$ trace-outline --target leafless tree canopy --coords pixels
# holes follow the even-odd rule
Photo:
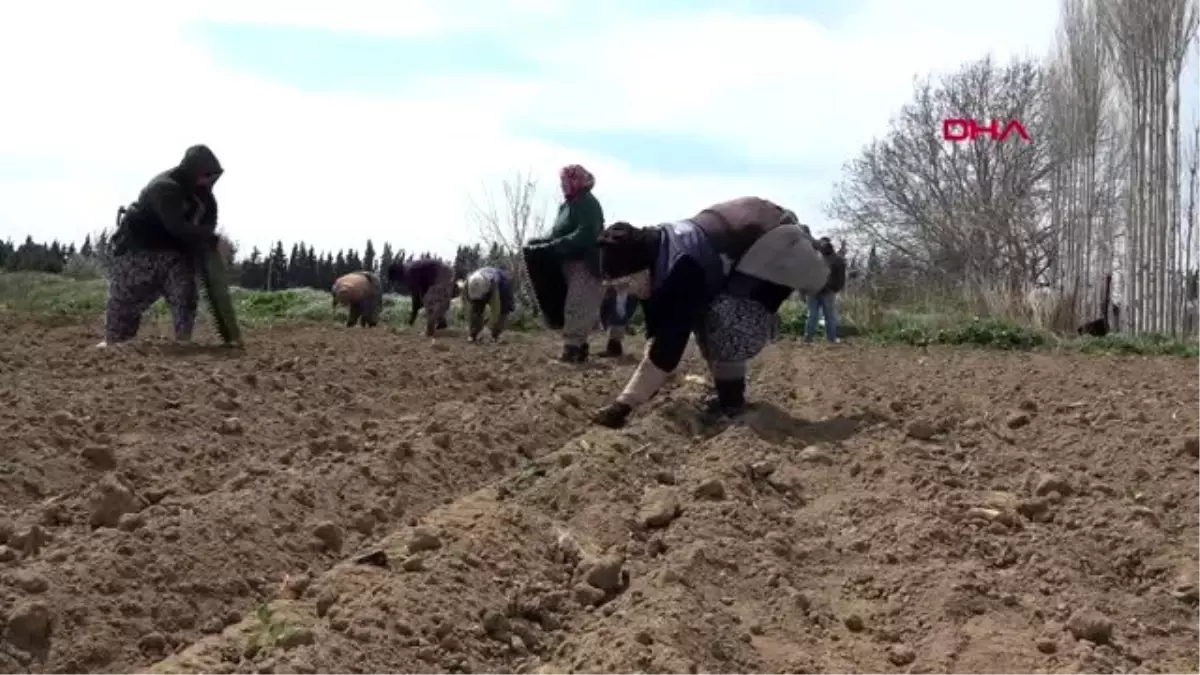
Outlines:
[[[529,239],[542,235],[546,228],[546,214],[547,204],[538,196],[538,186],[530,171],[516,173],[502,182],[499,193],[485,185],[480,197],[472,199],[470,205],[470,217],[486,247],[499,253],[501,258],[500,265],[508,271],[514,282],[514,293],[523,308],[533,308],[537,306],[528,283],[522,258],[522,248]]]
[[[928,282],[940,284],[971,278],[1005,279],[1016,287],[1038,277],[1046,267],[1045,255],[1037,245],[1045,235],[1037,211],[1047,195],[1042,183],[1048,172],[1048,152],[1044,142],[1022,142],[1014,133],[1004,142],[951,143],[942,141],[942,121],[949,118],[994,119],[1002,126],[1009,120],[1018,120],[1035,135],[1044,117],[1043,74],[1037,65],[1028,61],[999,66],[984,58],[941,80],[927,79],[916,83],[913,101],[902,108],[885,137],[872,143],[847,167],[844,179],[836,188],[830,211],[859,243],[874,244],[887,254],[901,257],[909,267]]]
[[[1180,82],[1183,59],[1196,38],[1197,0],[1062,0],[1059,37],[1046,62],[1020,60],[1001,65],[986,57],[949,75],[917,81],[912,101],[901,109],[886,134],[866,147],[846,168],[827,210],[859,248],[876,250],[882,267],[904,275],[904,282],[949,289],[986,287],[1022,292],[1036,286],[1050,286],[1072,301],[1077,316],[1089,321],[1102,311],[1104,279],[1113,278],[1124,330],[1175,334],[1195,330],[1196,170],[1195,151],[1183,158],[1200,133],[1194,121],[1181,138],[1181,96],[1197,97],[1197,84]],[[1033,137],[1029,144],[1014,135],[1002,141],[949,142],[942,139],[943,119],[1019,120]]]

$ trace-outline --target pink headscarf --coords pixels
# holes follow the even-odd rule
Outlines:
[[[569,200],[581,193],[593,189],[596,180],[593,175],[583,167],[579,165],[569,165],[561,169],[560,174],[561,187],[565,199]]]

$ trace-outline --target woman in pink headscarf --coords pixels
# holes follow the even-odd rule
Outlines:
[[[595,182],[594,176],[580,165],[570,165],[560,170],[560,180],[564,198],[549,236],[529,240],[525,253],[527,261],[550,254],[561,266],[566,288],[562,311],[563,351],[560,360],[570,363],[584,363],[589,355],[588,336],[597,321],[604,291],[600,281],[598,240],[604,226],[604,215],[600,204],[592,193]],[[543,314],[554,317],[558,314],[558,308],[542,306]],[[544,303],[544,296],[539,292],[539,303]]]

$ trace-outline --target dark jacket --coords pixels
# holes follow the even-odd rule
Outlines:
[[[836,253],[824,255],[824,258],[830,270],[828,279],[825,285],[820,292],[823,293],[839,293],[844,289],[846,281],[846,264],[844,259]]]
[[[220,175],[222,168],[214,153],[205,145],[196,145],[188,149],[179,165],[154,177],[141,191],[136,201],[124,210],[113,238],[113,252],[117,255],[136,250],[164,250],[193,251],[201,248],[214,240],[218,214],[217,202],[210,188],[199,188],[196,183],[200,177],[213,174]]]
[[[419,301],[434,285],[438,281],[438,277],[448,269],[448,265],[440,260],[432,258],[418,260],[410,263],[405,266],[403,283],[405,288],[413,298]]]
[[[604,217],[602,207],[590,190],[586,190],[561,204],[551,231],[545,242],[552,248],[562,260],[571,261],[583,260],[587,262],[592,269],[598,269],[598,239],[604,227]]]
[[[439,280],[439,276],[448,276],[453,277],[453,269],[445,263],[435,258],[428,258],[415,261],[405,266],[404,273],[404,285],[411,297],[409,326],[414,324],[418,313],[423,307],[423,302],[426,294]]]

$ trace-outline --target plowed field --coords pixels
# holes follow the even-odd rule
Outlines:
[[[40,328],[0,316],[0,672],[609,672],[614,671],[745,672],[1197,672],[1197,365],[1196,360],[775,343],[755,364],[750,394],[757,407],[735,423],[706,420],[697,409],[704,371],[693,355],[672,387],[618,432],[589,426],[586,416],[621,388],[635,361],[597,361],[582,368],[551,363],[556,347],[552,334],[511,335],[502,345],[472,345],[452,335],[433,343],[412,333],[311,326],[254,331],[246,353],[174,348],[151,338],[121,349],[96,350],[94,331],[81,327]]]

